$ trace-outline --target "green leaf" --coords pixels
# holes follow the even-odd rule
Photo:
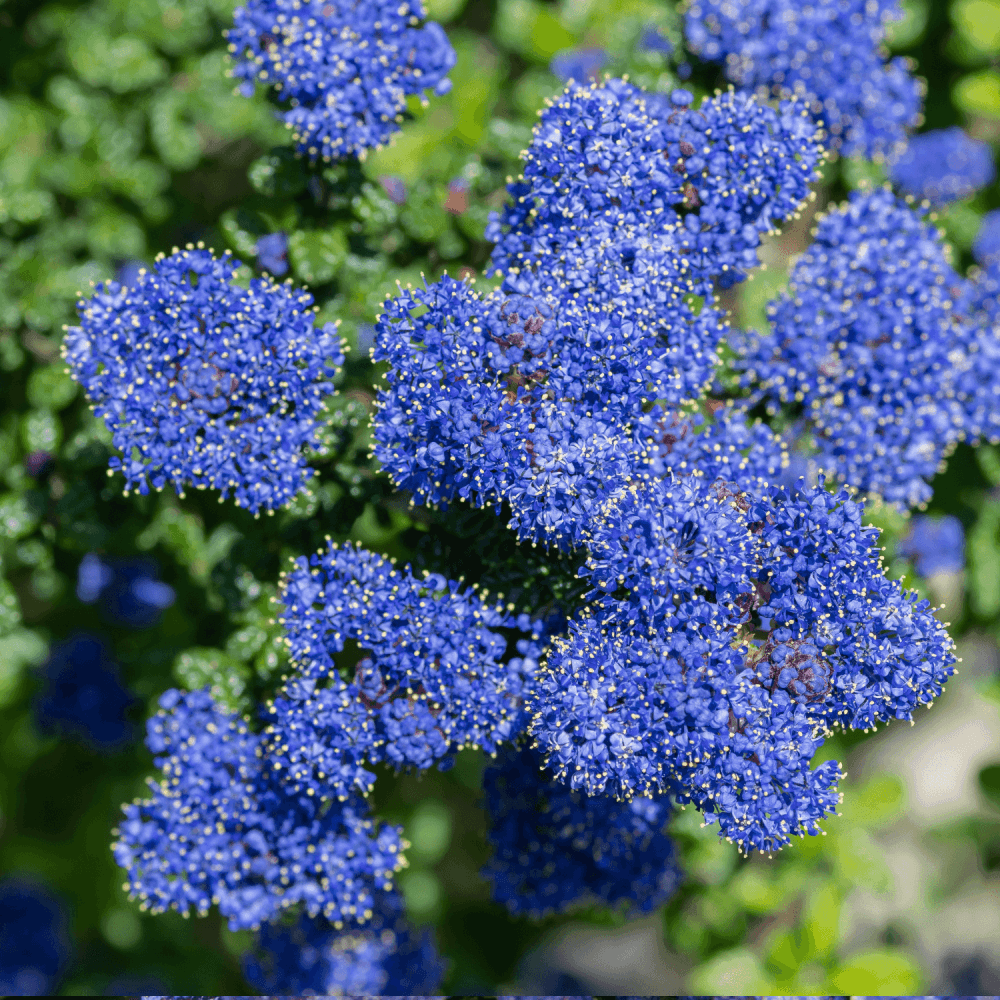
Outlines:
[[[295,274],[303,281],[313,285],[323,284],[335,277],[345,262],[348,250],[346,236],[340,228],[329,230],[298,230],[289,236],[288,253]]]
[[[250,625],[232,634],[227,641],[225,649],[226,653],[235,660],[248,661],[258,653],[264,645],[268,637],[267,632],[259,626]]]
[[[969,115],[977,115],[1000,120],[1000,73],[991,69],[962,77],[955,85],[952,92],[955,103],[962,111]]]
[[[184,119],[184,96],[172,90],[159,93],[150,110],[150,130],[154,144],[163,162],[177,170],[190,169],[197,164],[202,154],[202,141],[195,126]]]
[[[976,614],[985,618],[993,618],[1000,609],[1000,544],[997,539],[1000,534],[1000,503],[986,500],[981,508],[976,522],[969,534],[967,545],[967,557],[968,591],[973,610]]]
[[[425,0],[425,7],[428,19],[444,24],[452,20],[460,14],[467,4],[469,0]]]
[[[67,39],[70,62],[84,81],[95,87],[107,87],[119,93],[145,88],[166,76],[167,68],[165,61],[157,57],[143,39],[127,36],[111,39],[98,28],[69,31]]]
[[[733,996],[771,994],[773,982],[764,969],[756,955],[748,948],[740,947],[721,952],[694,970],[689,976],[688,986],[693,995],[720,995]]]
[[[32,410],[22,416],[21,430],[22,442],[27,452],[42,451],[53,453],[57,451],[61,442],[62,430],[61,425],[56,415],[46,410]]]
[[[575,46],[577,42],[575,35],[562,25],[558,18],[551,12],[552,8],[535,0],[502,0],[494,24],[494,31],[500,43],[532,61],[546,63],[558,52]]]
[[[903,17],[897,21],[889,21],[886,26],[886,41],[890,48],[897,49],[903,49],[911,47],[923,36],[927,23],[929,11],[929,0],[902,0],[899,6]]]
[[[136,258],[143,256],[147,250],[145,231],[133,216],[109,205],[95,206],[88,223],[87,232],[89,247],[92,254],[101,257]]]
[[[27,384],[27,399],[34,408],[55,411],[63,409],[76,397],[78,387],[66,370],[63,364],[59,363],[37,368],[31,372]]]
[[[46,658],[48,651],[48,645],[36,632],[26,629],[17,629],[8,635],[0,639],[0,707],[4,707],[12,701],[16,693],[25,668],[41,664]]]
[[[833,991],[839,994],[879,996],[884,995],[909,996],[921,993],[923,979],[922,974],[912,958],[895,949],[883,948],[862,952],[852,957],[831,975],[830,982]]]
[[[836,866],[837,874],[848,882],[882,894],[890,892],[893,886],[892,875],[876,842],[866,831],[859,827],[849,827],[839,831],[831,839],[831,852]]]
[[[810,952],[822,956],[830,954],[837,942],[841,905],[841,897],[834,884],[827,882],[815,891],[808,899],[803,914],[803,929],[810,946]]]
[[[0,637],[10,636],[20,624],[21,620],[20,604],[14,590],[6,581],[0,578]]]
[[[305,189],[308,176],[304,168],[302,160],[296,157],[291,150],[277,149],[255,161],[251,165],[248,171],[248,176],[251,183],[258,192],[268,198],[285,199],[294,197]]]
[[[985,54],[993,54],[1000,53],[1000,0],[954,0],[949,9],[950,16],[957,29],[973,47]]]
[[[256,256],[256,246],[258,238],[266,233],[265,227],[247,211],[237,208],[233,208],[226,211],[220,218],[220,226],[230,248],[243,260],[253,260]]]
[[[842,806],[842,810],[848,822],[871,828],[882,826],[900,816],[905,808],[905,789],[902,781],[895,775],[881,773],[873,776],[864,785],[851,789]]]
[[[443,199],[426,187],[422,187],[411,194],[400,215],[400,221],[406,231],[415,239],[424,243],[434,243],[444,235],[451,227],[451,218],[445,211],[442,204]]]
[[[978,780],[980,788],[984,796],[995,806],[1000,808],[1000,763],[986,766],[979,771]]]
[[[21,494],[8,493],[0,496],[0,534],[7,539],[18,539],[31,534],[38,525],[40,518],[39,514],[33,510],[26,497]]]
[[[220,650],[211,648],[195,647],[182,652],[175,661],[173,671],[178,681],[191,691],[209,686],[213,698],[231,711],[245,712],[248,702],[246,691],[246,682],[250,675],[246,666]]]

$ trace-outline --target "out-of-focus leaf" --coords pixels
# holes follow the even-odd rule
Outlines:
[[[720,953],[696,968],[688,977],[688,987],[694,995],[758,995],[771,993],[773,984],[756,955],[748,948],[734,948]]]
[[[995,54],[1000,52],[1000,0],[953,0],[949,9],[950,16],[957,29],[971,45],[985,54]]]
[[[992,69],[962,77],[955,85],[952,92],[955,103],[962,111],[969,115],[1000,119],[1000,73]]]
[[[303,281],[310,284],[322,284],[334,278],[343,265],[347,256],[347,242],[344,232],[338,228],[326,230],[299,230],[289,236],[288,256],[296,275]]]
[[[247,668],[228,654],[216,649],[197,647],[185,651],[178,656],[174,664],[174,674],[178,681],[191,691],[208,686],[214,699],[232,711],[246,711],[246,682],[249,676]]]
[[[830,976],[831,988],[839,994],[876,996],[883,995],[910,996],[919,993],[922,985],[922,975],[914,960],[900,950],[886,948],[861,952],[851,957]]]

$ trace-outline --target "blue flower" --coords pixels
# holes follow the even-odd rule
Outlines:
[[[393,876],[404,864],[399,828],[374,824],[357,796],[340,803],[323,794],[296,794],[270,765],[266,748],[240,718],[215,706],[206,690],[189,693],[170,690],[160,698],[160,711],[148,722],[147,743],[163,776],[159,784],[150,779],[151,798],[125,805],[113,850],[117,863],[127,871],[130,897],[141,899],[140,908],[159,914],[168,908],[205,915],[214,903],[233,929],[256,929],[295,906],[313,918],[321,915],[333,924],[364,922],[372,917],[376,894],[391,889]]]
[[[867,729],[886,719],[906,717],[939,694],[955,660],[952,644],[927,605],[883,575],[875,530],[861,527],[862,508],[845,494],[804,487],[791,496],[780,490],[742,489],[721,479],[696,475],[631,483],[617,489],[594,524],[585,571],[594,583],[593,603],[550,648],[526,704],[533,717],[530,730],[555,777],[588,794],[609,794],[625,801],[635,795],[666,793],[696,806],[744,851],[779,849],[794,835],[817,832],[817,822],[836,808],[839,766],[831,760],[813,771],[809,765],[825,734],[835,726]]]
[[[964,283],[949,264],[936,230],[885,189],[859,193],[821,219],[813,242],[792,269],[787,290],[769,305],[770,334],[736,338],[752,402],[764,401],[771,415],[784,406],[802,412],[802,445],[813,451],[820,467],[846,484],[878,494],[898,506],[914,506],[930,498],[929,482],[954,444],[967,432],[973,392],[961,380],[975,346],[975,331],[957,303]]]
[[[83,603],[92,604],[100,601],[102,610],[111,621],[135,628],[145,628],[154,625],[159,619],[162,611],[174,603],[175,595],[173,588],[156,579],[157,567],[155,560],[147,558],[103,561],[96,553],[87,553],[78,567],[76,595]]]
[[[405,183],[402,179],[396,176],[386,175],[379,178],[379,182],[392,202],[398,205],[404,204],[407,196],[407,191]]]
[[[406,988],[409,998],[413,991],[439,990],[446,966],[438,954],[430,928],[415,929],[405,919],[399,895],[386,893],[377,897],[373,917],[363,925],[346,925],[339,931],[322,918],[301,917],[292,925],[267,924],[259,932],[255,949],[244,960],[245,973],[252,986],[259,989],[278,990],[280,995],[357,996],[384,996]]]
[[[780,95],[804,94],[811,100],[814,114],[827,131],[832,146],[848,156],[859,154],[869,157],[892,154],[905,144],[905,129],[918,125],[922,98],[922,83],[910,75],[908,61],[898,57],[887,60],[883,45],[887,21],[900,17],[898,0],[819,0],[805,5],[796,0],[694,0],[687,8],[685,31],[689,47],[705,61],[724,63],[728,80],[751,92],[761,87]]]
[[[147,266],[143,261],[137,260],[129,260],[122,263],[118,268],[115,275],[115,281],[124,286],[132,286],[139,278],[141,273]]]
[[[909,532],[899,543],[898,552],[914,561],[914,565],[918,573],[925,577],[938,573],[958,573],[965,567],[965,539],[962,524],[956,517],[950,515],[938,518],[924,515],[913,518]]]
[[[972,246],[972,254],[976,261],[984,267],[1000,263],[1000,208],[986,213],[982,218],[979,230]]]
[[[574,80],[578,83],[585,83],[597,78],[600,71],[606,64],[608,58],[606,52],[599,48],[581,48],[564,50],[556,54],[550,62],[550,71],[561,80],[566,81]]]
[[[247,290],[234,282],[239,263],[226,254],[218,260],[207,250],[189,248],[162,259],[128,288],[113,282],[98,286],[91,300],[79,302],[81,325],[67,329],[62,350],[75,379],[80,382],[123,456],[111,458],[110,469],[123,471],[127,489],[144,493],[170,485],[217,489],[251,511],[272,510],[291,501],[313,473],[305,466],[304,449],[319,447],[318,418],[336,366],[343,362],[342,344],[332,323],[314,330],[310,295],[266,278],[252,279]]]
[[[457,58],[442,28],[433,22],[420,25],[425,13],[420,0],[251,0],[234,12],[234,25],[226,34],[235,63],[232,75],[242,82],[240,92],[251,95],[257,82],[275,89],[279,101],[288,106],[280,115],[293,132],[297,147],[305,155],[326,160],[363,155],[367,149],[385,144],[403,121],[407,97],[431,90],[440,95],[451,89],[447,76]]]
[[[97,749],[106,752],[118,751],[133,738],[133,727],[126,717],[127,710],[136,700],[122,684],[117,668],[99,638],[85,634],[78,634],[51,647],[48,659],[42,669],[46,684],[35,705],[36,721],[44,731],[57,730],[79,736]]]
[[[397,767],[446,767],[462,747],[477,746],[489,752],[524,728],[520,697],[534,674],[540,653],[541,623],[510,616],[510,609],[435,573],[419,577],[368,551],[332,544],[308,560],[299,557],[293,570],[283,576],[279,598],[286,608],[281,618],[291,658],[298,669],[269,707],[267,736],[274,760],[293,789],[347,795],[352,788],[366,793],[374,779],[364,765],[385,760]],[[349,640],[363,651],[349,682],[340,679],[334,659]]]
[[[668,56],[674,52],[674,43],[656,27],[648,26],[644,30],[638,45],[640,50],[657,53]]]
[[[60,975],[69,957],[70,949],[66,916],[62,904],[36,884],[17,878],[6,878],[0,884],[0,992],[8,996],[42,996],[54,993]]]
[[[987,143],[971,138],[959,125],[944,129],[933,130],[912,137],[906,150],[889,169],[889,178],[902,192],[938,205],[969,197],[978,190],[991,184],[996,175],[991,147]]]
[[[585,292],[592,304],[648,309],[660,321],[669,301],[689,293],[711,296],[714,279],[729,286],[758,264],[756,249],[761,237],[795,214],[812,195],[809,188],[822,159],[821,138],[802,103],[783,102],[777,110],[735,93],[722,93],[692,109],[690,92],[677,90],[670,106],[621,80],[609,80],[601,86],[571,87],[543,111],[526,154],[523,178],[507,186],[513,201],[487,227],[486,237],[496,242],[491,267],[508,277],[504,287],[516,291],[523,269],[539,269],[560,298]]]
[[[260,267],[279,277],[287,273],[288,269],[288,238],[284,232],[277,232],[260,237],[256,244],[256,253]]]
[[[483,781],[489,825],[488,838],[494,854],[483,874],[493,883],[493,898],[514,913],[538,917],[580,906],[601,905],[640,914],[657,908],[671,896],[681,881],[673,844],[664,830],[669,815],[666,803],[639,799],[619,805],[603,798],[590,798],[545,774],[541,758],[532,750],[506,746],[485,772]]]

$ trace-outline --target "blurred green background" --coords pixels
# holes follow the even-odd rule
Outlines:
[[[151,762],[139,740],[115,755],[38,731],[33,707],[49,645],[85,628],[103,636],[137,700],[131,715],[138,728],[165,687],[209,683],[231,704],[251,705],[283,665],[270,603],[280,566],[332,534],[498,587],[524,607],[566,591],[565,568],[518,549],[491,515],[459,510],[447,517],[408,509],[368,461],[367,420],[377,373],[366,359],[374,318],[396,282],[483,266],[490,249],[481,236],[545,98],[562,88],[548,66],[555,53],[582,46],[607,52],[606,70],[662,90],[676,84],[676,60],[637,44],[650,25],[680,43],[673,4],[639,0],[428,0],[429,15],[445,24],[458,54],[451,95],[420,106],[393,145],[358,163],[310,169],[294,157],[265,97],[234,97],[221,32],[231,17],[233,0],[95,0],[78,4],[0,1],[0,546],[0,873],[31,876],[63,899],[69,915],[74,955],[58,987],[61,995],[191,992],[245,994],[239,959],[250,938],[226,931],[217,918],[147,917],[127,902],[108,848],[120,803],[142,793]],[[942,700],[916,724],[832,739],[821,754],[845,761],[844,805],[823,836],[800,841],[777,856],[742,858],[691,810],[678,813],[673,826],[689,881],[663,912],[633,923],[603,911],[540,923],[512,919],[491,903],[477,872],[487,858],[477,792],[483,760],[467,751],[449,774],[381,778],[373,799],[380,815],[403,823],[413,845],[401,884],[413,920],[433,923],[451,964],[446,993],[821,994],[997,993],[1000,976],[1000,450],[959,448],[936,483],[930,512],[956,514],[967,530],[967,571],[922,581],[895,549],[908,527],[903,517],[873,508],[891,569],[945,607],[964,660]],[[107,478],[108,437],[63,371],[58,346],[78,293],[125,265],[194,239],[232,250],[252,268],[259,236],[287,231],[291,277],[314,290],[323,320],[336,318],[353,349],[328,415],[328,445],[313,498],[259,521],[211,496],[123,498],[120,481]],[[1000,146],[1000,0],[910,0],[890,39],[927,80],[926,127],[962,124],[972,135]],[[75,596],[79,562],[92,550],[108,557],[152,556],[177,598],[155,626],[134,630],[105,620]],[[769,267],[726,300],[737,323],[762,324],[764,305],[809,237],[809,217],[763,251]],[[938,216],[963,270],[982,213],[1000,205],[997,185]],[[815,210],[882,174],[875,163],[828,163]],[[695,66],[688,84],[699,94],[720,84],[714,70]]]

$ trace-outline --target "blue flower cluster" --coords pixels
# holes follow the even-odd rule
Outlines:
[[[101,610],[110,621],[134,628],[145,628],[156,624],[164,610],[173,604],[175,597],[174,589],[157,578],[156,560],[145,558],[105,561],[95,553],[87,553],[78,566],[76,594],[80,601],[87,604],[100,603]]]
[[[603,523],[596,524],[585,570],[595,587],[591,612],[573,623],[568,635],[554,640],[528,703],[534,714],[530,729],[555,776],[592,795],[604,793],[619,797],[668,792],[680,803],[691,802],[745,851],[779,849],[794,835],[817,832],[817,821],[837,807],[839,766],[830,760],[812,771],[809,760],[834,725],[867,729],[890,718],[911,718],[913,709],[936,698],[955,663],[951,640],[928,606],[884,577],[875,531],[861,526],[862,508],[845,494],[816,487],[791,496],[783,491],[742,491],[720,479],[690,478],[627,485],[609,499]]]
[[[234,12],[234,26],[226,34],[235,63],[232,73],[241,82],[240,91],[250,97],[258,83],[274,88],[280,101],[290,106],[280,114],[293,133],[297,148],[305,155],[326,160],[363,155],[367,149],[384,145],[402,123],[407,97],[431,90],[440,95],[451,89],[447,76],[457,57],[442,28],[433,22],[420,25],[425,14],[421,0],[250,0]]]
[[[972,138],[959,125],[948,128],[931,131],[912,137],[905,151],[889,168],[889,178],[902,192],[938,205],[966,198],[992,183],[996,175],[991,147],[987,143]]]
[[[898,0],[816,0],[807,4],[794,0],[695,0],[687,7],[685,31],[688,47],[706,61],[724,63],[727,79],[742,88],[784,95],[801,94],[809,97],[814,115],[828,133],[831,146],[847,156],[859,154],[871,157],[895,154],[905,145],[905,130],[919,125],[923,83],[910,75],[907,61],[899,57],[888,59],[883,46],[887,22],[901,16]]]
[[[392,889],[392,875],[404,865],[400,830],[367,819],[367,807],[357,796],[339,802],[326,794],[297,793],[265,759],[262,738],[250,731],[244,721],[214,704],[206,690],[187,693],[171,690],[160,697],[161,710],[149,721],[147,743],[163,776],[158,784],[150,778],[151,798],[126,805],[113,850],[117,863],[127,871],[129,895],[154,914],[168,908],[205,915],[214,903],[233,929],[257,928],[299,905],[310,917],[324,916],[335,928],[372,919],[377,894]]]
[[[928,482],[959,438],[984,433],[975,414],[977,400],[985,400],[982,390],[969,387],[963,376],[978,345],[975,330],[956,303],[964,283],[950,264],[935,229],[887,190],[854,193],[848,202],[825,215],[819,223],[812,244],[791,270],[788,287],[768,308],[771,331],[736,339],[752,404],[763,401],[773,416],[785,405],[794,419],[791,430],[803,448],[816,453],[819,466],[846,484],[879,494],[894,504],[911,507],[927,501],[931,493]],[[997,369],[983,356],[987,367],[974,369],[987,381],[997,378]]]
[[[0,992],[7,996],[42,996],[52,994],[70,953],[70,948],[66,916],[60,903],[37,885],[20,879],[8,878],[0,882]]]
[[[490,753],[524,726],[520,695],[538,667],[542,624],[485,600],[489,595],[428,572],[420,578],[367,551],[331,543],[327,550],[297,561],[294,570],[284,576],[281,590],[287,645],[297,672],[270,706],[273,723],[266,731],[272,759],[296,790],[336,789],[342,795],[354,787],[366,792],[375,778],[362,765],[384,760],[398,767],[447,766],[457,750],[478,746]],[[363,650],[349,683],[339,677],[334,658],[350,640]]]
[[[954,273],[929,225],[888,191],[860,194],[824,218],[785,295],[771,305],[772,332],[735,336],[747,398],[732,406],[712,397],[730,330],[715,296],[757,267],[760,242],[806,205],[829,137],[842,152],[893,150],[916,119],[920,87],[879,49],[888,3],[694,0],[687,32],[705,59],[725,59],[734,82],[788,92],[774,107],[733,89],[693,105],[692,93],[646,94],[622,79],[569,87],[543,111],[506,206],[490,218],[492,294],[447,276],[389,298],[376,326],[373,359],[387,365],[373,426],[374,457],[414,502],[503,507],[519,540],[563,548],[583,584],[581,606],[525,612],[483,589],[334,541],[284,572],[277,600],[292,668],[252,722],[220,708],[207,692],[166,692],[146,738],[162,776],[147,798],[126,806],[114,851],[144,909],[220,910],[232,927],[260,931],[246,970],[254,986],[291,993],[382,995],[387,989],[438,989],[444,971],[430,936],[407,925],[392,877],[405,865],[400,831],[368,816],[377,767],[447,769],[465,747],[493,756],[484,776],[494,898],[516,914],[543,915],[593,905],[646,913],[673,894],[681,877],[666,828],[672,806],[692,804],[745,852],[777,850],[837,809],[840,765],[810,762],[835,727],[870,728],[932,702],[953,670],[954,647],[930,606],[885,577],[875,534],[849,490],[806,481],[787,454],[900,504],[917,504],[950,445],[993,428],[983,403],[999,367],[984,340],[998,303],[988,234],[985,271],[967,283]],[[234,261],[189,248],[124,286],[102,286],[67,337],[66,357],[115,435],[128,488],[214,487],[255,512],[287,503],[309,479],[303,452],[318,447],[316,418],[342,348],[333,327],[312,328],[311,297],[263,278],[238,287]],[[408,95],[443,87],[455,54],[416,2],[249,0],[229,36],[243,86],[275,85],[301,150],[314,159],[359,154],[395,132]],[[286,267],[287,237],[278,232],[258,242],[257,263],[276,274]],[[95,600],[111,582],[103,563],[89,562],[80,587]],[[553,72],[586,77],[597,64],[578,51],[553,62]],[[466,211],[467,187],[453,180],[445,210]],[[757,404],[791,432],[782,435],[748,417]],[[402,181],[382,178],[394,202],[408,197]]]
[[[681,881],[672,842],[664,830],[670,813],[666,803],[639,798],[621,805],[601,798],[591,798],[548,776],[536,751],[506,746],[485,772],[483,782],[490,828],[487,836],[495,853],[483,874],[493,882],[493,897],[514,913],[539,917],[575,906],[600,905],[640,913],[657,908],[671,896]]]
[[[401,989],[437,990],[446,969],[437,953],[430,929],[416,930],[404,920],[402,901],[397,894],[387,893],[379,896],[373,918],[365,924],[337,930],[322,918],[314,919],[302,916],[292,925],[268,924],[260,931],[256,949],[245,961],[245,973],[252,986],[259,989],[277,989],[280,995],[382,996]]]
[[[181,492],[185,485],[221,490],[220,501],[232,493],[237,503],[255,513],[262,509],[270,511],[291,501],[312,474],[303,457],[304,449],[319,447],[317,419],[337,366],[343,362],[342,343],[333,324],[314,329],[311,295],[265,278],[251,280],[247,290],[233,280],[240,263],[226,254],[219,260],[201,246],[173,252],[127,287],[112,281],[98,286],[91,300],[80,301],[81,326],[67,328],[62,350],[74,378],[83,385],[97,415],[104,420],[122,457],[112,456],[110,469],[123,471],[127,489],[145,493],[172,484]]]
[[[77,634],[51,647],[48,659],[42,669],[45,685],[36,703],[35,716],[38,727],[44,731],[54,730],[77,736],[96,749],[107,752],[118,750],[132,739],[133,727],[125,713],[136,700],[122,684],[117,668],[100,639],[87,634]]]
[[[425,289],[406,290],[387,302],[377,327],[374,359],[390,365],[375,421],[375,455],[400,487],[433,504],[458,497],[482,506],[507,501],[515,511],[512,525],[521,537],[564,545],[578,541],[606,477],[619,467],[624,475],[653,443],[659,422],[646,411],[655,401],[673,411],[700,397],[712,380],[727,327],[719,309],[693,297],[711,295],[713,279],[727,285],[756,264],[759,239],[804,203],[821,156],[816,131],[801,109],[787,103],[777,112],[731,92],[691,109],[687,92],[677,92],[664,117],[656,117],[640,90],[615,79],[600,87],[571,87],[544,112],[526,156],[525,178],[508,186],[514,201],[491,224],[488,234],[497,241],[491,265],[505,276],[501,290],[483,298],[470,286],[446,276]]]
[[[568,90],[542,116],[510,204],[490,225],[502,288],[485,299],[452,278],[390,300],[379,323],[374,357],[391,365],[375,424],[376,454],[398,484],[430,503],[465,498],[479,505],[506,502],[520,537],[582,548],[591,602],[549,646],[540,673],[523,691],[532,734],[555,780],[586,796],[667,794],[697,806],[743,849],[779,849],[794,835],[813,833],[839,800],[837,763],[809,766],[825,734],[836,725],[867,728],[933,700],[952,671],[952,644],[930,608],[885,579],[872,531],[861,528],[861,506],[821,486],[776,488],[787,460],[781,440],[720,403],[697,417],[683,414],[711,378],[724,325],[709,299],[694,309],[689,298],[736,279],[755,263],[758,238],[802,205],[819,158],[816,129],[794,104],[775,112],[730,91],[690,111],[690,94],[676,91],[666,114],[621,80]],[[883,294],[930,343],[927,383],[951,317],[949,292],[926,278],[942,253],[921,220],[883,191],[825,219],[817,243],[835,248],[816,264],[819,307],[805,319],[794,317],[802,340],[826,315],[834,344],[854,322],[863,341],[882,336],[863,302],[845,317],[841,303]],[[498,854],[496,886],[516,885],[530,854]],[[884,260],[885,290],[853,258],[860,253]],[[778,354],[785,367],[763,385],[780,395],[798,368]],[[863,424],[851,456],[870,435],[867,410],[845,410]],[[580,887],[561,879],[546,891],[571,887],[553,906],[579,898]],[[896,245],[867,248],[902,219]],[[881,454],[883,468],[899,475],[892,439]],[[798,345],[780,328],[773,341],[791,353]],[[888,352],[905,355],[891,326]],[[802,310],[804,279],[788,308]],[[897,431],[927,437],[909,420]],[[955,440],[965,413],[955,405]]]

